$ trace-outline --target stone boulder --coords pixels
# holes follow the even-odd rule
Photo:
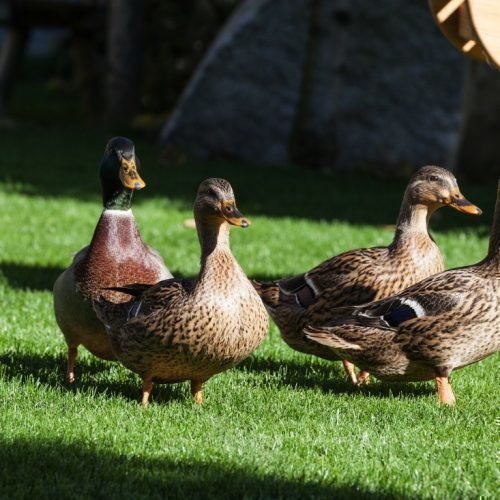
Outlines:
[[[162,133],[163,144],[205,156],[231,157],[258,163],[299,163],[306,166],[326,166],[340,170],[371,167],[389,173],[431,163],[450,166],[460,138],[460,133],[466,59],[450,45],[435,24],[426,2],[401,0],[335,0],[246,0],[236,10],[211,47],[186,88]]]
[[[247,0],[242,3],[221,31],[197,69],[182,95],[173,114],[162,131],[161,140],[164,145],[188,150],[196,154],[207,156],[213,155],[267,163],[286,163],[289,159],[288,146],[300,97],[308,37],[308,0]]]
[[[453,49],[435,25],[426,2],[399,0],[383,0],[376,2],[361,0],[345,0],[333,2],[322,0],[317,12],[312,35],[315,62],[307,76],[308,104],[307,111],[303,112],[302,139],[305,149],[300,157],[301,164],[309,160],[322,165],[332,165],[339,169],[376,165],[389,169],[402,165],[417,166],[431,163],[446,164],[455,147],[458,136],[463,79],[464,57]]]

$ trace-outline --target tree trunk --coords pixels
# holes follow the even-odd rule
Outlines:
[[[16,69],[23,54],[28,36],[28,30],[24,26],[18,25],[11,25],[7,32],[0,53],[0,118],[4,118],[7,113],[7,103],[15,76]]]
[[[467,69],[459,144],[453,161],[454,169],[471,179],[477,180],[486,179],[497,180],[500,174],[500,72],[494,70],[483,63],[469,61]]]
[[[110,0],[108,8],[108,35],[107,46],[108,69],[107,88],[107,119],[112,122],[125,121],[130,121],[140,108],[142,49],[143,2],[139,0]]]
[[[97,62],[99,56],[94,33],[90,30],[77,29],[73,32],[72,43],[72,51],[75,70],[75,77],[80,90],[83,108],[93,121],[102,118],[102,93],[101,91],[102,83],[99,72]]]

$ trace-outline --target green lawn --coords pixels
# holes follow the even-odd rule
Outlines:
[[[213,497],[224,498],[309,497],[342,498],[414,497],[436,498],[493,497],[498,489],[498,359],[497,355],[454,374],[453,385],[458,401],[456,408],[439,408],[433,383],[391,385],[377,382],[359,391],[349,386],[339,365],[293,352],[281,341],[275,325],[263,345],[243,365],[213,378],[205,386],[205,405],[198,407],[191,402],[188,384],[155,387],[149,409],[139,407],[140,379],[119,365],[103,362],[80,349],[75,385],[65,384],[65,344],[53,317],[51,288],[56,277],[70,262],[72,253],[88,243],[101,209],[97,167],[109,132],[103,129],[49,124],[38,120],[1,133],[0,244],[0,498],[108,498]],[[223,176],[232,182],[240,209],[254,221],[249,230],[232,230],[232,249],[249,276],[269,279],[305,270],[330,256],[353,247],[389,244],[405,181],[317,173],[306,169],[190,161],[173,167],[159,163],[158,147],[136,140],[147,188],[135,197],[134,211],[144,239],[159,250],[175,275],[194,275],[198,269],[199,249],[195,231],[184,227],[198,183],[208,176]],[[444,209],[433,219],[434,234],[449,267],[473,263],[485,255],[496,186],[461,185],[465,195],[484,209],[483,218],[476,219]]]

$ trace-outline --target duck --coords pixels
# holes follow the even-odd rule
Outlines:
[[[418,381],[435,380],[440,403],[451,406],[457,402],[450,383],[450,377],[453,371],[479,361],[500,350],[500,180],[498,184],[495,211],[487,255],[479,263],[446,271],[430,277],[390,297],[368,304],[330,310],[330,318],[326,322],[307,325],[304,331],[309,340],[330,350],[343,359],[347,359],[382,380],[393,381]]]
[[[396,293],[419,281],[444,270],[444,264],[441,252],[429,232],[429,219],[440,207],[447,206],[464,213],[480,215],[482,211],[462,195],[455,177],[449,170],[436,166],[425,166],[418,169],[410,179],[405,191],[396,223],[395,235],[390,245],[346,251],[323,262],[309,271],[302,274],[268,283],[254,282],[255,287],[280,331],[282,338],[292,349],[333,361],[340,360],[332,350],[319,343],[310,341],[302,331],[307,324],[318,324],[327,319],[331,309],[344,306],[355,305],[378,300]],[[344,358],[343,363],[345,372],[354,385],[369,383],[369,374],[362,370],[357,377],[353,364]]]
[[[76,378],[74,368],[79,346],[82,345],[94,355],[102,359],[112,361],[116,360],[104,325],[97,317],[91,302],[103,296],[110,301],[119,303],[130,300],[130,296],[110,289],[102,291],[102,288],[124,285],[133,282],[138,282],[151,285],[172,277],[163,259],[157,251],[144,243],[139,233],[131,207],[134,191],[144,189],[145,183],[139,173],[140,162],[135,152],[135,146],[130,139],[123,137],[114,137],[108,141],[100,166],[100,179],[102,187],[103,209],[94,231],[90,244],[79,251],[74,257],[70,266],[62,272],[55,282],[53,289],[53,302],[56,321],[64,336],[67,346],[67,380],[72,384]]]
[[[114,352],[123,365],[140,376],[142,380],[142,404],[147,407],[154,383],[173,383],[190,381],[194,403],[203,404],[203,385],[209,378],[242,362],[262,343],[268,331],[268,316],[262,301],[232,253],[230,247],[230,226],[247,227],[251,224],[237,208],[233,189],[226,179],[210,178],[203,181],[198,188],[193,211],[201,252],[200,271],[195,279],[169,279],[150,287],[134,286],[119,289],[133,296],[128,304],[110,304],[104,300],[95,301],[94,306],[97,314],[106,325]]]

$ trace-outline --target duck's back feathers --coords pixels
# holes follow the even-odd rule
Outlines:
[[[412,380],[422,380],[434,377],[436,372],[445,377],[454,369],[474,362],[500,349],[500,324],[499,315],[500,293],[500,281],[493,276],[484,277],[479,265],[447,271],[431,277],[405,290],[399,294],[370,304],[345,308],[333,309],[329,320],[324,324],[307,326],[304,331],[308,339],[330,348],[339,357],[345,356],[363,369],[368,370],[382,378],[398,378]]]
[[[374,247],[349,251],[338,255],[322,263],[306,273],[307,280],[315,288],[317,296],[324,289],[334,288],[340,291],[349,289],[351,294],[356,292],[359,298],[352,298],[352,304],[372,300],[376,292],[376,288],[372,285],[377,274],[384,273],[384,263],[389,257],[389,250],[385,247]],[[348,305],[348,303],[338,303],[337,306]]]

